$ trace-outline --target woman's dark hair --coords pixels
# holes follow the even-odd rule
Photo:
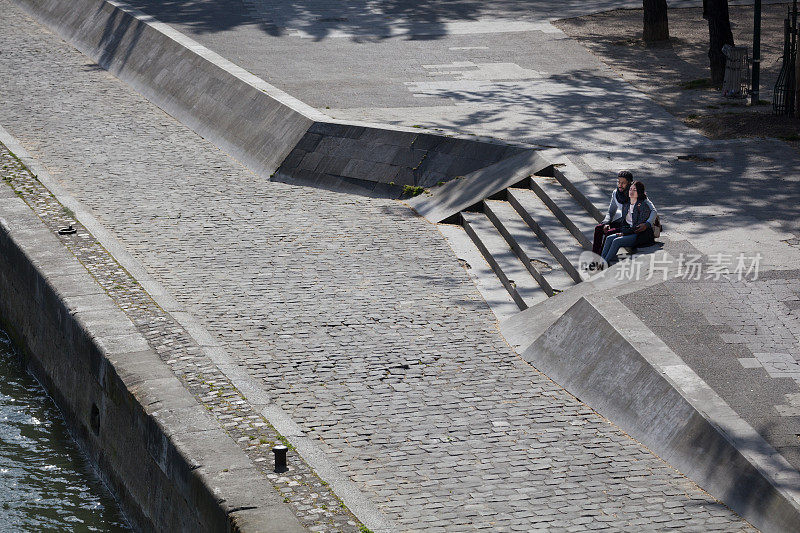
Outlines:
[[[631,186],[636,188],[637,192],[637,201],[643,201],[647,199],[647,196],[645,192],[645,185],[640,181],[634,181]]]

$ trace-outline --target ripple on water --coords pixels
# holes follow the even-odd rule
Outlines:
[[[73,531],[129,531],[128,527],[121,516],[116,503],[91,470],[67,431],[60,412],[38,383],[21,367],[19,359],[5,332],[0,329],[0,502],[0,531],[35,531],[50,530]]]

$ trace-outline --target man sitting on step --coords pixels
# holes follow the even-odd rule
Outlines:
[[[623,206],[630,202],[629,195],[629,190],[633,180],[633,176],[631,172],[627,170],[620,170],[617,175],[617,187],[612,193],[609,208],[602,222],[595,227],[592,251],[599,256],[604,245],[604,239],[607,234],[617,232],[623,223],[622,212]]]

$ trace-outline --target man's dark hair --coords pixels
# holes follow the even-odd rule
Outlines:
[[[618,172],[618,176],[627,180],[629,185],[634,181],[634,178],[632,172],[628,170],[622,170]]]

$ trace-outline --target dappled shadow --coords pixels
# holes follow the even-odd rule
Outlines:
[[[130,0],[127,4],[142,10],[163,22],[186,26],[199,33],[213,33],[227,31],[243,25],[257,26],[271,36],[281,36],[291,29],[318,40],[337,34],[345,34],[354,40],[381,39],[398,35],[410,39],[435,39],[448,33],[447,23],[471,21],[488,18],[513,21],[520,20],[540,20],[580,15],[584,13],[619,7],[621,2],[609,0],[597,0],[588,8],[583,0],[567,0],[555,4],[544,0],[501,0],[493,2],[483,2],[476,0],[433,0],[429,2],[414,2],[407,0],[356,0],[348,2],[277,0],[229,0],[224,2],[208,0],[175,0],[163,2],[156,0]]]
[[[625,74],[626,80],[652,94],[655,99],[674,112],[692,113],[698,110],[705,112],[719,107],[717,93],[709,88],[697,90],[684,90],[682,84],[709,77],[708,50],[708,28],[700,7],[669,10],[671,39],[667,42],[647,45],[642,40],[642,10],[618,10],[595,15],[558,21],[556,25],[617,71]],[[783,20],[786,15],[786,5],[763,5],[762,10],[761,71],[761,98],[769,98],[780,68],[783,42]],[[752,6],[731,6],[730,10],[732,27],[736,43],[740,46],[752,47],[753,21]]]
[[[567,144],[561,141],[562,136],[572,139],[578,134],[583,141],[605,144],[609,133],[627,134],[632,139],[639,139],[638,129],[646,129],[654,141],[667,141],[673,138],[675,119],[625,83],[610,77],[599,77],[596,71],[587,69],[575,69],[546,78],[507,82],[502,81],[453,83],[446,86],[422,83],[411,84],[409,88],[416,94],[447,99],[456,107],[451,120],[437,120],[437,125],[458,130],[469,126],[480,125],[482,129],[502,131],[505,138],[538,142],[544,137],[552,140],[547,145],[557,146]],[[536,128],[537,123],[546,126],[546,130]],[[463,106],[468,112],[460,112],[459,106]]]
[[[395,35],[405,35],[411,38],[437,38],[448,33],[444,25],[446,21],[473,21],[484,11],[482,3],[475,0],[457,0],[446,2],[417,3],[398,0],[369,1],[359,0],[345,3],[280,1],[274,2],[251,0],[246,3],[238,0],[223,2],[188,0],[176,0],[169,2],[159,2],[155,0],[130,0],[129,4],[167,23],[178,24],[199,33],[214,33],[227,31],[243,25],[256,26],[270,36],[279,36],[296,33],[319,40],[334,34],[345,34],[355,40],[374,38],[385,38]]]
[[[126,4],[148,14],[165,23],[176,23],[188,26],[200,33],[225,31],[246,24],[258,22],[248,14],[246,7],[240,0],[233,0],[229,2],[220,2],[209,0],[173,0],[169,1],[149,0],[130,0]]]
[[[753,220],[774,221],[787,231],[799,233],[800,222],[795,215],[795,207],[800,201],[800,177],[796,155],[789,155],[776,144],[753,145],[740,143],[712,144],[687,128],[651,100],[616,77],[598,75],[597,69],[572,69],[546,78],[507,81],[457,80],[449,82],[419,82],[406,85],[414,93],[446,100],[453,104],[444,116],[435,119],[434,125],[462,132],[479,127],[503,137],[561,149],[575,157],[581,157],[585,152],[614,146],[609,160],[633,161],[634,170],[644,179],[659,210],[667,215],[666,226],[667,236],[671,225],[697,214],[686,234],[738,227]],[[171,6],[171,15],[211,31],[220,31],[242,22],[232,7],[228,20],[220,13],[224,6],[207,2],[187,3],[178,0],[160,6]],[[481,10],[468,2],[417,8],[385,2],[383,6],[399,19],[412,20],[415,13],[427,13],[425,9],[436,11],[431,16],[438,20],[457,15],[466,18],[479,15]],[[698,153],[708,155],[712,161],[678,159],[679,151],[686,155]],[[702,207],[725,207],[713,217],[702,216]],[[109,57],[122,52],[112,45],[104,54],[101,64]],[[180,10],[184,4],[205,12],[204,16]],[[109,40],[119,31],[112,22],[108,29]],[[152,0],[136,0],[134,4],[147,4]],[[348,23],[333,21],[334,26]],[[358,3],[348,8],[356,11]],[[607,176],[595,175],[599,181]]]
[[[800,162],[795,151],[776,141],[743,141],[713,142],[692,131],[648,98],[618,79],[598,76],[595,71],[578,69],[542,80],[478,83],[468,86],[447,88],[419,83],[412,90],[449,99],[455,106],[451,115],[437,117],[430,124],[458,131],[496,132],[503,137],[558,148],[577,159],[589,153],[613,161],[629,161],[636,176],[642,178],[659,210],[667,215],[667,227],[688,216],[693,218],[695,232],[737,228],[756,221],[774,221],[787,231],[800,233],[795,207],[800,201]],[[603,186],[613,187],[609,175],[586,170],[589,175]],[[721,208],[708,218],[706,208]]]
[[[746,144],[711,144],[686,128],[648,98],[615,77],[598,75],[597,69],[575,69],[547,78],[506,81],[457,80],[451,82],[411,83],[407,85],[412,92],[448,100],[454,105],[452,114],[436,120],[435,125],[458,131],[468,131],[478,125],[503,137],[561,149],[578,158],[586,151],[615,146],[610,159],[636,161],[634,169],[647,169],[642,174],[659,209],[668,215],[667,227],[704,206],[725,206],[725,212],[713,217],[700,217],[690,231],[705,231],[739,227],[743,219],[775,221],[788,231],[800,234],[794,207],[800,199],[796,156],[789,157],[776,145],[763,145],[756,150]],[[159,3],[154,0],[133,0],[132,4],[167,22],[182,22],[203,31],[222,31],[255,20],[244,16],[244,3],[177,0]],[[525,13],[519,2],[500,2],[501,7],[488,7],[466,0],[434,3],[423,7],[408,5],[397,0],[376,3],[389,19],[412,25],[435,23],[451,19],[474,20],[493,9]],[[335,8],[342,16],[325,23],[327,28],[347,29],[351,22],[348,13],[370,12],[363,0],[342,8],[313,2],[306,4],[286,2],[274,4],[282,10],[288,10],[284,20],[306,17],[329,18]],[[122,22],[110,19],[103,40],[109,43],[99,63],[106,64],[116,54],[129,54],[138,37],[138,31],[125,52],[118,49],[119,36],[128,28]],[[662,155],[679,150],[686,154],[710,152],[711,162],[684,160]],[[364,36],[380,35],[385,27],[376,22],[373,26],[363,24]],[[761,149],[772,150],[769,154],[757,153]],[[371,20],[369,13],[359,20]]]
[[[123,69],[138,43],[145,28],[145,24],[141,21],[127,15],[119,10],[114,10],[113,15],[107,18],[100,41],[97,46],[102,51],[96,63],[104,68],[108,68],[112,62],[116,62],[119,69]],[[125,46],[125,50],[121,52],[120,47],[125,37],[130,32],[129,41]],[[102,6],[97,11],[96,16],[102,12]],[[130,31],[132,25],[134,31]]]

